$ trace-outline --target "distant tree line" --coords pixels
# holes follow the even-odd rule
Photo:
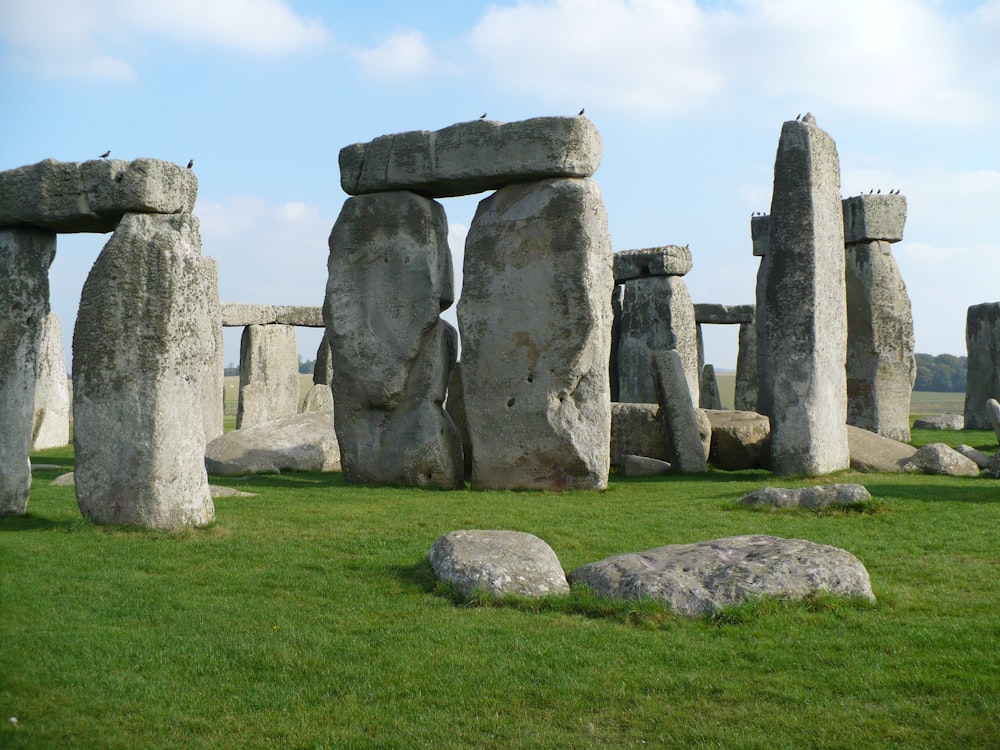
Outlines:
[[[301,374],[311,374],[314,372],[315,364],[315,360],[303,360],[301,353],[298,357],[298,372]],[[239,376],[239,366],[232,363],[229,363],[224,369],[224,376]]]
[[[964,392],[966,388],[967,357],[959,357],[949,354],[933,355],[917,353],[915,357],[917,366],[917,372],[914,387],[914,391],[955,392]]]

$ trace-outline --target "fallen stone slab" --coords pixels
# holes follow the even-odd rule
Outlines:
[[[888,438],[848,424],[847,430],[850,458],[850,465],[853,470],[864,473],[871,472],[901,472],[906,463],[917,452],[913,446]]]
[[[954,450],[977,464],[982,469],[989,468],[993,460],[993,456],[965,444],[961,444],[954,447]]]
[[[634,455],[625,455],[621,462],[621,471],[624,476],[634,477],[653,476],[670,473],[671,469],[671,464],[665,461],[649,457]]]
[[[735,305],[730,305],[707,303],[696,303],[694,307],[696,324],[721,324],[726,325],[752,323],[755,318],[755,305],[751,304]]]
[[[802,508],[814,510],[837,506],[854,506],[872,501],[871,495],[864,486],[857,484],[830,484],[801,488],[788,488],[764,487],[740,498],[737,503],[751,507],[770,506],[781,508]]]
[[[942,414],[938,415],[930,415],[914,420],[913,429],[943,430],[963,430],[965,423],[964,416],[959,414]]]
[[[770,464],[770,423],[768,418],[755,412],[705,409],[704,411],[711,425],[711,445],[709,455],[709,461],[714,467],[725,470],[736,470],[758,468],[768,468]]]
[[[324,324],[322,314],[322,306],[289,306],[235,302],[222,304],[222,326],[227,327],[236,327],[252,325],[267,325],[272,324],[322,328]]]
[[[478,589],[497,597],[509,594],[531,597],[539,597],[569,593],[569,588],[564,572],[553,550],[543,540],[529,533],[501,530],[457,530],[439,537],[431,547],[428,556],[433,571],[439,579],[454,584],[464,597],[469,598]]]
[[[926,474],[935,474],[953,476],[978,476],[980,472],[979,466],[971,459],[959,453],[944,443],[933,443],[920,447],[911,459],[904,464],[903,471],[918,472]]]
[[[676,349],[653,354],[654,380],[662,423],[665,427],[668,441],[673,445],[672,462],[679,471],[687,473],[702,473],[707,471],[707,456],[701,436],[704,430],[700,422],[704,418],[704,413],[699,414],[692,402],[685,377],[683,363]]]
[[[69,472],[58,476],[51,481],[49,485],[56,486],[75,486],[75,479],[74,472]]]
[[[592,176],[600,164],[603,145],[597,129],[589,119],[581,117],[542,117],[507,123],[483,119],[459,123],[437,131],[412,131],[378,137],[370,142],[350,145],[340,151],[341,188],[350,195],[399,190],[406,190],[431,198],[467,195],[500,188],[509,184],[565,177],[586,178]]]
[[[211,441],[206,448],[205,464],[209,473],[231,475],[280,472],[284,470],[303,471],[340,471],[340,452],[334,429],[334,414],[328,412],[308,412],[287,416],[244,429],[230,432]]]
[[[688,246],[667,245],[661,247],[627,250],[614,253],[614,276],[616,285],[630,280],[660,276],[685,276],[693,267],[692,256]]]
[[[620,468],[626,455],[637,455],[669,462],[674,461],[675,449],[665,423],[666,417],[660,414],[660,407],[656,404],[612,402],[611,407],[611,464]],[[710,450],[712,432],[711,425],[705,411],[700,409],[695,409],[695,417],[703,452],[707,460]]]
[[[572,584],[585,583],[598,595],[626,599],[652,598],[661,601],[677,613],[688,616],[700,616],[764,596],[795,600],[820,592],[846,597],[860,597],[874,601],[869,574],[859,559],[843,549],[804,540],[760,535],[748,535],[723,538],[699,543],[670,545],[642,552],[614,556],[576,569],[567,576]]]
[[[991,398],[986,401],[985,408],[989,421],[996,436],[1000,441],[1000,402],[993,398]]]
[[[0,227],[39,227],[62,233],[106,233],[114,230],[125,213],[183,214],[192,212],[197,196],[197,179],[192,171],[174,163],[141,157],[133,161],[102,159],[79,162],[63,162],[51,159],[0,173]]]

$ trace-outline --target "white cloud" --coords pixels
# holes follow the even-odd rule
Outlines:
[[[369,49],[354,48],[349,54],[360,64],[362,73],[367,77],[388,82],[398,82],[407,81],[417,78],[424,78],[437,73],[445,74],[455,72],[456,68],[438,56],[433,50],[421,32],[413,29],[397,30],[390,34],[376,47]]]
[[[162,37],[188,45],[205,44],[257,55],[286,55],[325,43],[329,34],[318,21],[297,16],[283,0],[115,0],[33,0],[29,2],[0,2],[0,35],[8,48],[5,63],[41,76],[109,79],[127,81],[136,80],[137,74],[127,55],[136,51],[145,36]]]

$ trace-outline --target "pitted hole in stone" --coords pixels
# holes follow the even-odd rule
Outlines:
[[[511,397],[513,398],[508,399],[507,403],[507,407],[510,408],[515,404],[515,398]]]
[[[641,265],[640,270],[640,274],[644,276],[648,276],[652,275],[651,272],[650,265],[647,263]]]

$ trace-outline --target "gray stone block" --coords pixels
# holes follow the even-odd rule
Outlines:
[[[251,325],[284,325],[319,328],[324,328],[321,306],[290,306],[250,303],[222,303],[222,327],[241,327]]]
[[[684,276],[693,268],[691,252],[687,246],[668,245],[661,247],[627,250],[614,253],[614,273],[615,283],[619,284],[629,280],[659,276]]]
[[[730,305],[707,303],[698,303],[694,305],[696,324],[741,324],[754,322],[755,305],[751,304],[737,305]]]
[[[653,374],[660,414],[673,450],[671,463],[679,472],[698,473],[707,471],[707,452],[701,437],[702,429],[688,390],[681,358],[674,349],[653,355]],[[708,433],[712,430],[709,424]]]
[[[842,208],[845,240],[847,244],[882,241],[892,243],[902,240],[907,210],[906,197],[901,195],[866,194],[842,199]]]
[[[250,427],[282,417],[296,414],[299,410],[298,352],[294,327],[285,325],[251,325],[244,328],[241,344],[240,358],[239,391],[236,425],[238,430]]]
[[[1000,399],[1000,302],[972,305],[967,309],[966,338],[968,360],[964,416],[966,429],[989,430],[991,425],[984,406],[989,398]]]
[[[770,217],[766,215],[762,216],[756,216],[751,218],[751,231],[752,251],[754,256],[763,257],[767,255],[770,245]]]
[[[63,346],[60,321],[56,313],[50,313],[45,317],[38,351],[32,428],[31,451],[35,451],[67,445],[69,441],[69,422],[70,412],[67,367]]]

